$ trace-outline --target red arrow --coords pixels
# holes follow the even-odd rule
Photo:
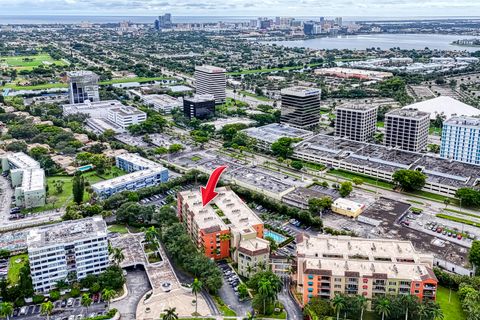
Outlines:
[[[227,167],[228,166],[220,166],[213,171],[207,183],[206,187],[200,187],[202,196],[202,200],[203,206],[205,206],[217,196],[218,194],[219,193],[215,192],[215,188],[222,173]]]

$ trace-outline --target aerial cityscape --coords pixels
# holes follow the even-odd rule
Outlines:
[[[241,0],[169,1],[0,1],[0,319],[46,320],[202,320],[275,320],[480,320],[480,4],[473,1],[403,0],[323,3],[319,0],[249,2]]]

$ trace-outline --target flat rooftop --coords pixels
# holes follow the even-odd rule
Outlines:
[[[196,94],[190,97],[184,97],[184,101],[187,101],[195,103],[204,102],[215,100],[215,99],[214,95],[210,94]]]
[[[212,66],[208,65],[205,65],[201,66],[196,66],[195,69],[197,71],[205,72],[210,73],[225,73],[226,71],[226,69],[219,67]]]
[[[91,71],[87,70],[79,70],[77,71],[71,71],[67,72],[67,77],[71,78],[75,78],[88,77],[93,79],[98,80],[99,78],[97,74]]]
[[[409,108],[397,109],[393,110],[385,114],[386,117],[389,116],[395,117],[412,118],[417,120],[418,119],[426,117],[430,117],[430,113],[429,112],[425,112],[417,109],[412,106],[407,107]]]
[[[154,103],[163,106],[167,107],[174,106],[180,106],[183,104],[177,98],[170,96],[166,94],[154,94],[150,95],[146,95],[142,97],[143,101],[147,103]]]
[[[146,113],[134,107],[130,106],[122,106],[120,107],[111,108],[109,112],[113,112],[125,117],[127,116],[136,115],[145,115],[146,117]]]
[[[132,183],[138,180],[146,178],[157,174],[168,169],[160,166],[154,168],[133,172],[132,173],[110,179],[93,184],[92,187],[95,190],[103,190],[130,183]]]
[[[135,165],[150,168],[161,166],[161,164],[145,158],[136,153],[126,153],[124,154],[119,155],[115,158],[120,159],[129,162]]]
[[[249,136],[255,139],[266,141],[270,143],[276,142],[280,138],[284,137],[295,138],[307,138],[313,136],[313,132],[309,131],[292,127],[287,125],[277,123],[273,123],[264,126],[245,129],[241,131],[244,132]]]
[[[43,169],[39,168],[35,168],[31,169],[28,169],[23,171],[22,183],[22,188],[24,192],[42,190],[44,190],[45,186],[45,174]]]
[[[304,271],[315,270],[325,270],[330,272],[331,276],[338,276],[342,277],[349,274],[351,275],[358,274],[359,277],[368,277],[384,279],[406,279],[414,281],[420,281],[431,278],[436,279],[430,268],[423,264],[411,263],[397,263],[372,261],[374,262],[367,261],[326,259],[319,260],[317,259],[306,259],[304,266]]]
[[[296,86],[287,88],[281,90],[281,94],[284,95],[292,95],[300,97],[304,97],[316,95],[320,95],[321,91],[320,89],[307,87],[301,86]]]
[[[200,229],[207,229],[216,226],[221,230],[236,229],[240,231],[255,225],[264,223],[233,191],[226,187],[216,188],[217,197],[203,208],[201,193],[199,189],[180,192],[180,194],[189,208],[195,214],[194,218]]]
[[[464,126],[480,128],[480,118],[466,117],[462,116],[462,117],[455,116],[443,122],[446,124],[454,126]]]
[[[21,169],[36,168],[40,168],[40,164],[35,160],[26,154],[22,152],[17,152],[15,153],[7,153],[6,156],[9,162],[13,164],[16,168]]]
[[[378,108],[378,106],[377,105],[367,104],[355,104],[347,103],[349,104],[344,104],[336,107],[335,109],[338,110],[342,110],[361,111],[365,111],[374,110]]]
[[[81,113],[82,111],[87,112],[92,109],[101,109],[108,108],[108,109],[117,107],[122,107],[124,106],[120,101],[116,100],[106,100],[104,101],[95,101],[97,102],[86,101],[82,103],[72,104],[68,104],[62,105],[63,111],[63,112],[76,113]]]
[[[73,243],[85,240],[92,238],[105,237],[107,236],[107,229],[106,224],[102,217],[98,216],[69,221],[59,223],[30,229],[27,235],[27,242],[28,250],[35,249],[39,249],[45,247]]]

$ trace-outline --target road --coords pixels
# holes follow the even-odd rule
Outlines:
[[[278,299],[284,306],[287,313],[287,320],[303,320],[303,315],[302,310],[297,303],[290,290],[290,286],[291,282],[290,277],[287,276],[283,277],[283,283],[284,283],[282,291],[278,294]]]
[[[3,224],[7,223],[10,216],[10,212],[12,201],[13,191],[7,178],[4,177],[0,175],[0,222]]]
[[[122,300],[111,303],[111,308],[115,308],[119,311],[121,315],[121,319],[126,320],[133,320],[136,318],[136,314],[137,306],[142,298],[147,292],[151,290],[151,287],[145,271],[140,268],[133,270],[127,270],[127,283],[128,295]]]

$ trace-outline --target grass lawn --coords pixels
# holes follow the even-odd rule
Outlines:
[[[22,255],[18,255],[10,257],[9,261],[8,272],[7,276],[9,281],[11,285],[14,285],[18,283],[20,275],[20,270],[24,265],[28,263],[28,254],[20,254]]]
[[[480,215],[473,214],[471,213],[465,212],[458,210],[447,208],[443,210],[446,211],[447,211],[463,215],[472,217],[477,218],[479,218],[480,220]]]
[[[45,207],[35,208],[33,211],[29,209],[29,212],[41,211],[54,209],[59,208],[69,203],[72,199],[72,182],[73,176],[52,176],[48,177],[47,176],[48,192],[49,197],[53,197],[55,201],[52,203],[48,203]],[[101,176],[94,171],[87,172],[83,174],[84,178],[91,184],[110,179],[116,176],[120,176],[126,173],[120,169],[116,167],[112,167],[110,171],[105,174]],[[57,193],[55,186],[56,181],[63,181],[63,185],[61,193]],[[89,200],[89,194],[85,191],[84,196],[84,200]]]
[[[244,95],[247,96],[255,98],[259,100],[268,102],[269,101],[273,101],[267,97],[263,96],[261,96],[251,93],[247,91],[240,91],[239,93]]]
[[[214,300],[218,308],[222,314],[223,316],[230,317],[236,317],[237,315],[235,311],[229,308],[219,296],[214,296]]]
[[[424,204],[423,202],[411,199],[408,199],[407,201],[415,204],[424,205]]]
[[[277,319],[286,319],[287,317],[287,315],[285,311],[280,312],[282,313],[277,313],[279,314],[274,313],[270,315],[265,315],[257,314],[256,317],[258,319],[264,318]]]
[[[465,320],[466,318],[461,307],[461,304],[458,295],[456,291],[452,291],[450,301],[449,303],[449,289],[439,286],[437,290],[437,302],[440,306],[440,307],[443,312],[444,316],[444,320]]]
[[[375,186],[376,184],[379,187],[392,190],[394,186],[392,183],[387,182],[379,180],[378,181],[374,178],[366,176],[361,174],[353,173],[341,170],[333,169],[332,169],[328,171],[329,174],[341,177],[347,179],[351,180],[354,178],[358,178],[362,179],[364,183]]]
[[[0,64],[6,64],[8,68],[12,68],[18,70],[18,71],[23,70],[31,70],[41,65],[47,65],[54,64],[60,66],[64,66],[69,64],[63,60],[56,60],[52,58],[49,54],[37,54],[39,55],[19,56],[0,56]]]
[[[128,233],[128,228],[127,230],[126,226],[122,225],[114,224],[116,225],[112,225],[108,226],[108,231],[117,233],[124,234]]]
[[[192,156],[191,160],[195,162],[201,160],[202,158],[196,155],[194,156]]]
[[[445,199],[449,199],[451,204],[457,204],[459,203],[458,199],[453,198],[445,196],[430,192],[421,190],[419,191],[415,191],[407,193],[404,194],[411,194],[419,196],[433,200],[441,202],[444,202]]]
[[[384,122],[380,121],[377,122],[377,127],[380,128],[384,128]]]

